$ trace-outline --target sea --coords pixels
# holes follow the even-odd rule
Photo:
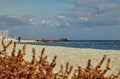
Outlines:
[[[87,48],[100,49],[113,50],[120,50],[120,40],[68,40],[70,41],[62,42],[41,42],[43,43],[39,42],[41,43],[36,43],[36,45],[40,45],[51,46],[57,46],[66,47],[79,48]]]

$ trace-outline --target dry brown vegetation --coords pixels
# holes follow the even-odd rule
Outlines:
[[[56,60],[57,56],[54,56],[54,57],[51,63],[47,61],[47,56],[44,56],[44,54],[45,48],[43,48],[40,54],[39,60],[36,59],[36,55],[34,47],[32,50],[33,55],[32,56],[32,60],[30,62],[25,60],[24,59],[26,47],[25,44],[17,53],[16,50],[16,42],[13,43],[11,40],[8,44],[5,44],[3,39],[2,41],[1,41],[2,50],[0,50],[0,79],[118,79],[120,72],[116,74],[112,74],[112,75],[106,77],[105,75],[108,70],[110,70],[110,57],[107,61],[105,69],[103,70],[100,69],[102,64],[106,58],[106,55],[104,55],[102,59],[96,67],[92,67],[91,60],[88,60],[88,64],[87,64],[86,68],[82,68],[79,66],[77,67],[79,68],[74,71],[73,70],[73,66],[69,66],[69,64],[67,61],[65,68],[62,64],[60,68],[60,69],[57,73],[53,72],[53,68],[54,69],[56,64]],[[12,43],[14,44],[13,49],[11,53],[11,55],[8,55],[6,50],[7,50],[9,46],[11,46]],[[72,72],[74,73],[71,73]]]

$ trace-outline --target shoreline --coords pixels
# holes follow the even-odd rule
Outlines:
[[[90,49],[88,48],[92,49],[96,49],[109,50],[120,50],[120,40],[119,42],[117,41],[113,41],[109,42],[109,40],[107,43],[107,41],[103,43],[103,41],[97,41],[99,42],[93,41],[73,41],[75,42],[71,41],[63,41],[59,42],[61,41],[57,42],[58,41],[54,42],[49,42],[51,41],[47,42],[43,41],[39,41],[39,42],[35,40],[21,40],[21,42],[18,42],[16,39],[17,44],[24,44],[37,45],[41,45],[46,46],[44,45],[49,46],[56,46],[60,47],[58,46],[63,47],[77,48],[81,48]]]
[[[74,48],[79,48],[84,49],[82,48],[87,49],[94,49],[109,50],[120,50],[120,46],[118,45],[120,45],[120,41],[118,40],[113,41],[115,40],[111,41],[113,40],[109,40],[109,41],[104,43],[104,45],[102,42],[107,40],[98,40],[94,41],[95,40],[87,40],[89,41],[85,40],[80,40],[76,41],[72,40],[74,41],[69,40],[67,41],[53,40],[54,41],[50,40],[44,40],[46,41],[42,40],[38,40],[40,41],[34,40],[22,40],[19,42],[18,40],[14,39],[5,39],[6,41],[9,40],[9,41],[12,40],[12,41],[17,43],[18,44],[23,44],[34,45],[49,46],[63,47]],[[74,45],[74,43],[75,43],[77,42],[79,43]],[[87,46],[86,44],[88,43],[89,45]],[[99,43],[100,45],[101,46],[98,45]],[[93,42],[91,43],[88,42]],[[97,41],[98,41],[97,43],[96,41]],[[83,41],[83,45],[82,43]],[[85,41],[85,45],[84,43]],[[94,43],[95,41],[96,43]],[[110,41],[112,42],[109,42]]]

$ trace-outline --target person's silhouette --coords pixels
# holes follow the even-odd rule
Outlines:
[[[21,38],[22,37],[18,37],[18,41],[20,42]]]

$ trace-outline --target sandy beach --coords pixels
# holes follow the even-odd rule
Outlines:
[[[56,54],[57,56],[57,60],[56,62],[57,64],[55,68],[55,71],[59,70],[60,66],[61,65],[63,64],[64,66],[66,62],[69,62],[71,66],[72,64],[74,67],[74,69],[76,69],[78,65],[82,67],[83,68],[85,68],[87,64],[88,59],[91,59],[92,60],[92,64],[94,68],[97,65],[104,55],[107,55],[107,57],[105,61],[102,66],[103,70],[105,66],[108,58],[112,59],[111,60],[110,64],[111,70],[105,75],[110,75],[112,73],[118,73],[118,72],[120,69],[120,50],[107,50],[97,49],[93,49],[77,48],[64,47],[54,46],[48,46],[32,45],[28,45],[30,44],[26,45],[26,54],[24,58],[26,58],[24,59],[30,61],[32,57],[32,48],[35,48],[36,52],[36,57],[39,57],[40,55],[40,53],[43,47],[45,47],[45,54],[43,54],[48,56],[48,61],[51,61]],[[7,50],[9,54],[11,53],[13,46],[10,46]],[[20,49],[22,48],[23,44],[17,44],[17,49]],[[0,45],[0,49],[2,48]],[[19,50],[15,51],[17,52]]]

